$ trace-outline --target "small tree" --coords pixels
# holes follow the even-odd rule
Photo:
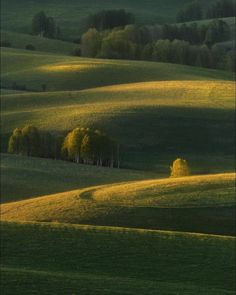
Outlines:
[[[171,170],[171,177],[181,177],[188,176],[192,173],[190,173],[190,169],[186,160],[179,158],[175,160],[170,168]]]
[[[17,154],[18,154],[22,153],[23,143],[23,137],[21,129],[17,128],[16,128],[13,132],[9,140],[8,145],[8,153]]]

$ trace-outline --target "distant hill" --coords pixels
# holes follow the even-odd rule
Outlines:
[[[134,1],[132,0],[100,0],[96,2],[93,0],[47,0],[20,0],[2,0],[1,3],[2,13],[1,18],[2,28],[6,30],[26,33],[30,32],[31,21],[33,16],[39,11],[44,10],[49,15],[55,18],[56,21],[62,29],[64,36],[76,39],[83,29],[84,19],[90,14],[105,9],[121,9],[123,8],[133,13],[136,17],[138,23],[148,24],[159,23],[171,23],[175,22],[177,12],[185,3],[192,2],[192,0],[151,0],[147,1],[139,0]],[[206,1],[201,0],[204,6]],[[209,4],[210,0],[206,3]],[[213,2],[217,0],[211,0]]]
[[[38,36],[34,36],[27,34],[18,33],[7,31],[1,30],[1,41],[4,42],[8,42],[10,43],[12,48],[16,48],[25,49],[27,45],[31,45],[33,46],[35,51],[43,51],[45,52],[61,54],[70,55],[74,54],[74,51],[77,46],[75,44],[58,40],[52,39],[42,38]]]
[[[65,132],[77,126],[100,128],[119,141],[122,145],[122,167],[145,169],[154,169],[159,173],[169,174],[169,164],[176,158],[182,156],[188,158],[195,173],[223,172],[233,170],[233,162],[231,156],[234,145],[234,139],[231,135],[234,127],[234,83],[230,81],[234,79],[233,73],[178,65],[149,62],[123,61],[113,60],[91,59],[50,55],[36,52],[32,53],[21,50],[5,49],[2,53],[4,57],[3,63],[2,82],[10,87],[14,82],[20,85],[26,85],[26,89],[40,90],[43,83],[47,84],[47,92],[42,92],[2,95],[2,120],[3,124],[2,133],[3,143],[2,147],[6,146],[11,131],[17,127],[22,127],[29,122],[44,130],[61,132]]]

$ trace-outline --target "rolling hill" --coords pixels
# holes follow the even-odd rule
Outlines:
[[[121,169],[112,169],[83,165],[79,165],[72,163],[63,161],[38,158],[32,158],[13,155],[1,154],[1,202],[9,202],[47,194],[57,193],[70,190],[75,189],[104,184],[135,180],[140,180],[155,177],[157,176],[153,173]]]
[[[115,226],[160,229],[233,235],[235,232],[235,207],[234,188],[235,174],[231,174],[225,174],[201,176],[196,176],[174,179],[152,180],[147,180],[136,182],[131,182],[98,187],[95,187],[25,200],[1,205],[1,220],[52,222],[101,225],[106,226]]]
[[[2,257],[1,262],[2,280],[1,291],[8,290],[8,294],[75,294],[79,290],[81,294],[91,295],[95,294],[145,294],[150,295],[159,293],[163,295],[179,293],[185,295],[200,294],[198,295],[234,294],[233,286],[235,270],[234,266],[235,254],[235,239],[231,237],[177,233],[144,230],[120,229],[108,227],[99,227],[56,224],[22,223],[7,223],[3,222],[1,226],[4,242],[1,246]],[[178,270],[181,264],[181,271]]]
[[[210,172],[229,171],[233,169],[231,154],[233,153],[234,139],[231,135],[234,128],[234,91],[233,74],[220,71],[210,70],[178,65],[147,62],[105,60],[87,59],[26,52],[12,49],[2,51],[5,56],[3,66],[2,83],[10,87],[11,83],[26,84],[27,89],[40,90],[41,84],[47,83],[47,90],[55,91],[40,93],[36,92],[2,96],[2,119],[3,125],[2,136],[6,152],[6,143],[12,129],[31,123],[47,131],[65,132],[75,127],[80,126],[99,128],[105,131],[120,142],[124,148],[122,161],[123,167],[147,169],[157,169],[161,173],[168,173],[170,164],[177,156],[188,156],[192,163],[194,172],[201,173]]]
[[[77,45],[72,43],[67,42],[53,39],[42,38],[42,37],[13,32],[2,30],[1,31],[1,41],[9,42],[10,43],[12,48],[25,49],[27,44],[28,45],[33,45],[35,49],[34,50],[46,52],[59,54],[72,55]]]
[[[11,88],[13,83],[20,85],[24,84],[27,90],[38,91],[42,91],[42,84],[46,84],[46,91],[68,91],[85,89],[103,86],[126,83],[137,82],[176,80],[234,80],[234,74],[229,72],[205,69],[180,65],[152,62],[114,60],[94,59],[74,57],[59,55],[48,54],[40,52],[32,52],[32,51],[3,48],[1,53],[2,55],[2,69],[1,76],[3,88]]]
[[[117,1],[101,0],[97,2],[93,0],[69,0],[69,5],[67,0],[52,0],[49,2],[45,0],[36,1],[28,0],[23,0],[19,1],[15,0],[2,0],[1,4],[2,10],[2,28],[11,31],[17,31],[23,33],[30,33],[31,27],[31,21],[33,16],[40,11],[44,10],[49,15],[55,18],[56,21],[61,28],[64,37],[77,38],[84,29],[85,19],[89,14],[105,9],[125,9],[135,15],[138,23],[150,24],[151,23],[158,23],[175,22],[177,11],[186,3],[191,2],[191,0],[166,0],[165,3],[160,0],[151,0],[147,1],[135,0],[121,0]],[[201,0],[204,5],[205,1]]]

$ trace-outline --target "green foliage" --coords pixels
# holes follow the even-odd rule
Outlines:
[[[114,161],[118,162],[117,155],[115,159],[115,155],[117,151],[116,144],[104,133],[98,130],[94,130],[87,128],[77,128],[69,132],[64,141],[61,149],[62,157],[65,159],[71,160],[77,163],[95,164],[101,166],[114,166]]]
[[[95,57],[99,54],[101,47],[102,38],[100,33],[94,28],[92,28],[82,35],[81,40],[81,52],[83,56],[90,57]]]
[[[235,1],[233,0],[217,0],[217,1],[212,3],[208,9],[207,14],[207,18],[215,18],[228,17],[235,16],[236,14],[235,5]]]
[[[11,136],[9,140],[8,147],[8,153],[17,154],[21,154],[23,151],[23,142],[24,138],[23,137],[22,130],[18,128],[16,128]]]
[[[209,25],[206,33],[205,42],[207,45],[211,46],[216,43],[218,42],[222,42],[228,40],[230,36],[230,29],[226,22],[225,22],[221,20],[213,20]]]
[[[125,11],[124,9],[119,9],[121,10],[104,10],[96,13],[96,14],[88,16],[87,24],[88,28],[95,28],[100,31],[102,31],[107,29],[111,29],[115,27],[124,26],[128,24],[134,23],[135,19],[133,14],[130,13]]]
[[[57,38],[60,33],[60,29],[56,27],[56,25],[53,18],[51,17],[47,17],[43,10],[34,16],[32,20],[32,34],[41,36],[42,37],[52,38]]]
[[[190,3],[185,4],[182,9],[178,12],[177,17],[177,22],[183,22],[202,19],[203,15],[203,10],[201,5],[199,1],[198,0]]]
[[[179,158],[173,162],[173,163],[171,167],[171,177],[180,177],[189,176],[191,174],[190,169],[186,160]]]
[[[31,125],[27,125],[22,129],[23,141],[23,153],[27,155],[28,156],[39,156],[40,154],[40,150],[41,142],[40,135],[38,130],[35,126]]]
[[[125,32],[119,31],[112,31],[112,32],[108,34],[108,36],[103,39],[101,49],[100,56],[105,58],[120,59],[134,59],[136,56],[136,51],[137,45],[134,43],[128,40],[129,39],[125,36]]]
[[[19,154],[23,154],[29,156],[39,156],[40,154],[40,146],[41,144],[39,131],[38,130],[35,126],[31,125],[27,125],[22,129],[16,128],[11,136],[9,140],[8,147],[8,152],[10,153]]]

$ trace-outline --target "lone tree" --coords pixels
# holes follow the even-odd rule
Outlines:
[[[60,33],[60,28],[56,26],[54,19],[51,17],[46,16],[46,15],[44,11],[42,11],[34,15],[32,22],[32,33],[33,35],[37,35],[42,37],[53,38],[51,39],[60,37],[61,31]]]
[[[171,177],[179,177],[188,176],[192,173],[190,173],[190,169],[186,160],[179,158],[175,160],[170,168],[171,170]]]

